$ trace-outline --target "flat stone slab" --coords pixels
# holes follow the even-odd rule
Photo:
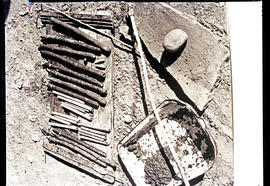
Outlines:
[[[161,3],[135,3],[134,15],[138,31],[141,38],[151,53],[167,71],[165,74],[169,75],[174,82],[165,81],[169,84],[175,83],[175,87],[172,85],[162,87],[162,93],[167,98],[181,100],[182,95],[187,96],[196,104],[199,109],[202,109],[207,102],[209,93],[215,82],[219,68],[228,52],[228,50],[220,44],[213,34],[197,22],[195,18],[173,8],[162,6]],[[163,44],[163,40],[167,33],[176,28],[180,29],[187,33],[188,39],[184,50],[179,53],[175,56],[170,56],[164,51]],[[154,93],[153,89],[153,95],[159,95]],[[183,101],[188,100],[184,98]]]

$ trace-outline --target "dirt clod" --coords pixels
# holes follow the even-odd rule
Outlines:
[[[146,183],[148,183],[154,186],[165,185],[166,185],[171,181],[172,177],[170,170],[169,170],[165,161],[161,155],[160,153],[156,153],[152,158],[148,158],[145,163],[145,167],[144,167]]]

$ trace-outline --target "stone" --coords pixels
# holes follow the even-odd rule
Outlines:
[[[37,142],[41,139],[40,138],[37,134],[33,134],[35,135],[32,135],[32,140],[35,142]]]
[[[188,38],[188,35],[183,30],[179,29],[176,29],[172,30],[164,37],[163,46],[165,50],[166,51],[170,53],[174,53],[180,50],[186,42]]]
[[[136,106],[138,109],[141,105],[141,102],[138,101],[136,104]]]
[[[17,87],[20,91],[23,87],[23,80],[21,80],[16,83],[17,85]]]
[[[129,115],[124,115],[124,119],[125,123],[131,123],[132,121],[132,117]]]
[[[210,122],[210,124],[209,125],[214,128],[217,128],[217,126],[215,122]]]
[[[34,162],[33,161],[32,155],[31,157],[29,154],[27,158],[30,163]]]
[[[29,121],[34,122],[36,121],[36,116],[32,115],[31,115],[29,116],[28,117]]]
[[[20,138],[16,136],[15,136],[14,140],[15,138],[15,140],[18,144],[22,144],[23,140]]]

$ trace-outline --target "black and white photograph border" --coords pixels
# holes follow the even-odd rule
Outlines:
[[[231,49],[232,71],[233,97],[233,110],[234,154],[234,177],[235,185],[265,185],[264,182],[265,177],[263,157],[264,151],[263,141],[265,136],[263,136],[263,70],[263,54],[263,34],[263,16],[265,12],[263,12],[263,4],[262,0],[257,2],[228,2],[228,17],[230,25],[230,37]],[[252,47],[246,45],[247,38]],[[250,151],[250,147],[256,149],[254,152]],[[251,88],[250,85],[254,83],[255,86]],[[254,110],[249,107],[254,107]]]

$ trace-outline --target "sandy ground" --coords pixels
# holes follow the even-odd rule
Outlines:
[[[50,103],[45,82],[48,75],[41,65],[45,62],[38,50],[40,43],[40,36],[46,29],[39,24],[38,15],[40,11],[40,5],[35,6],[30,17],[22,15],[27,11],[28,5],[26,1],[21,0],[11,3],[10,11],[5,24],[6,88],[6,106],[7,176],[7,185],[103,185],[105,184],[60,162],[44,154],[42,147],[42,137],[39,126],[46,126],[48,120],[45,115],[50,109]],[[214,165],[198,185],[233,185],[233,146],[232,123],[231,84],[230,61],[227,53],[220,57],[225,59],[219,63],[212,86],[209,90],[207,100],[203,105],[209,105],[202,116],[205,120],[210,132],[217,143],[218,155]],[[150,102],[145,92],[145,84],[142,76],[137,74],[141,68],[140,61],[135,60],[132,54],[115,48],[114,61],[115,68],[114,73],[114,125],[115,131],[114,144],[116,144],[151,112]],[[217,47],[222,47],[229,51],[229,39],[226,22],[226,8],[224,3],[168,3],[173,7],[178,10],[194,17],[210,36],[215,38]],[[127,7],[125,3],[114,3],[103,2],[99,3],[55,3],[54,6],[67,12],[90,11],[97,8],[110,11],[114,14],[116,29],[116,37],[120,36],[118,26],[124,24],[124,17],[127,13]],[[156,104],[160,103],[165,99],[174,96],[173,92],[167,91],[168,87],[165,80],[159,77],[153,68],[147,63],[149,70],[149,75],[152,91],[154,92]],[[117,151],[114,150],[114,161],[117,165],[116,177],[122,180],[125,185],[131,185],[117,160]],[[133,118],[130,124],[124,123],[124,115],[129,115]],[[140,26],[140,14],[135,14],[139,31],[145,29]],[[162,6],[154,3],[154,7],[166,10]],[[182,74],[174,74],[175,78],[181,78]],[[150,42],[148,46],[149,50],[154,50]],[[192,90],[193,86],[185,86]],[[177,16],[172,13],[165,15]],[[135,3],[135,7],[140,6]],[[158,34],[158,28],[155,33]]]

